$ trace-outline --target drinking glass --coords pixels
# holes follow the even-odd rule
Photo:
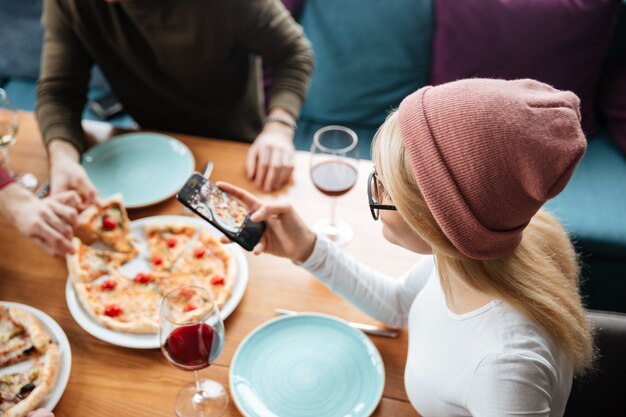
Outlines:
[[[179,390],[175,402],[175,410],[178,417],[213,417],[220,416],[225,412],[228,401],[228,396],[223,386],[218,382],[200,377],[199,371],[211,365],[221,353],[224,339],[224,327],[219,310],[210,292],[199,286],[181,286],[168,293],[164,298],[161,305],[159,338],[162,352],[167,360],[177,367],[187,371],[194,371],[195,382],[184,386]]]
[[[313,183],[320,192],[331,198],[331,213],[330,218],[319,221],[312,226],[314,230],[322,233],[339,245],[343,245],[349,242],[353,236],[352,228],[347,224],[336,219],[336,212],[337,198],[349,192],[356,183],[358,175],[358,164],[359,156],[357,134],[352,130],[342,126],[331,125],[321,128],[315,133],[311,150],[310,172]]]
[[[15,179],[17,183],[28,189],[34,189],[37,185],[37,179],[32,173],[16,173],[13,168],[9,153],[8,147],[15,142],[19,123],[19,117],[17,112],[4,89],[0,88],[0,154],[2,158],[2,165],[7,172]]]

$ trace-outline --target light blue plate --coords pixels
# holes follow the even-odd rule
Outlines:
[[[376,408],[382,396],[385,378],[384,365],[379,353],[373,343],[361,332],[352,328],[343,320],[330,316],[312,313],[276,318],[260,326],[244,339],[237,349],[230,368],[230,391],[236,405],[243,415],[249,417],[362,417],[369,416]]]
[[[176,139],[164,135],[152,133],[132,133],[119,136],[90,149],[83,154],[82,163],[88,175],[102,198],[121,192],[123,196],[123,201],[127,208],[138,208],[158,203],[174,195],[184,184],[195,168],[194,158],[189,148]]]

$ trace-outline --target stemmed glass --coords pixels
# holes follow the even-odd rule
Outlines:
[[[162,351],[166,359],[176,366],[187,371],[194,371],[195,382],[184,386],[179,390],[175,402],[175,409],[178,417],[214,417],[223,415],[228,403],[228,396],[223,386],[218,382],[200,377],[199,370],[210,366],[217,358],[222,350],[224,338],[224,327],[219,310],[210,292],[200,286],[181,286],[166,294],[162,302],[160,312],[160,327],[159,338]]]
[[[314,230],[322,233],[331,240],[340,245],[346,244],[352,239],[353,233],[349,225],[336,219],[336,210],[337,198],[345,194],[353,188],[356,183],[358,175],[358,164],[359,156],[357,134],[352,130],[342,126],[331,125],[321,128],[315,133],[311,150],[310,172],[313,183],[318,190],[332,199],[331,212],[330,218],[319,221],[312,226]]]
[[[0,88],[0,153],[2,157],[4,169],[12,176],[14,177],[17,183],[28,189],[34,189],[37,184],[37,179],[32,173],[22,173],[18,174],[14,171],[10,157],[8,147],[15,142],[19,123],[19,117],[17,112],[4,89]]]

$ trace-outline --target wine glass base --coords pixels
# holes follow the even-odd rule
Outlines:
[[[223,415],[226,410],[228,403],[228,394],[222,385],[215,381],[207,379],[201,379],[200,384],[203,394],[198,393],[195,382],[186,385],[180,389],[177,395],[175,403],[175,409],[177,417],[218,417]]]
[[[353,238],[353,230],[348,224],[342,221],[336,221],[334,225],[331,223],[330,219],[324,219],[319,221],[318,221],[311,226],[314,231],[322,234],[339,246],[346,246]]]

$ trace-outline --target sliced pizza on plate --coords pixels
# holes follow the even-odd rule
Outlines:
[[[186,248],[193,237],[196,231],[195,227],[185,224],[174,222],[166,223],[149,224],[144,227],[144,233],[146,238],[150,260],[152,267],[155,271],[162,271],[169,270],[181,254]]]
[[[130,222],[125,207],[122,202],[121,194],[116,194],[95,205],[91,206],[84,210],[79,216],[78,223],[77,235],[84,242],[89,244],[98,239],[116,251],[137,253],[130,231]]]
[[[110,329],[122,332],[142,334],[158,333],[158,307],[161,296],[158,288],[151,274],[139,273],[133,279],[117,274],[101,282],[91,282],[87,283],[75,282],[74,286],[77,298],[88,313],[99,323]]]
[[[136,253],[132,252],[115,252],[97,249],[84,244],[77,238],[73,238],[72,242],[75,250],[75,254],[68,254],[66,257],[67,266],[70,273],[77,282],[89,282],[109,273],[113,270],[117,270],[122,265],[136,257]]]
[[[0,305],[0,416],[7,417],[22,417],[39,406],[51,390],[54,384],[59,367],[60,355],[58,345],[52,341],[39,322],[33,315],[15,306],[8,307]],[[14,364],[16,369],[3,373],[3,368]],[[29,364],[29,368],[24,367]]]
[[[230,295],[236,279],[236,265],[230,253],[225,247],[214,235],[207,231],[203,230],[199,234],[197,240],[193,243],[192,248],[183,255],[175,264],[171,270],[172,274],[176,275],[180,274],[183,281],[190,278],[184,277],[193,277],[193,283],[187,285],[197,285],[210,290],[218,306],[222,307]]]

